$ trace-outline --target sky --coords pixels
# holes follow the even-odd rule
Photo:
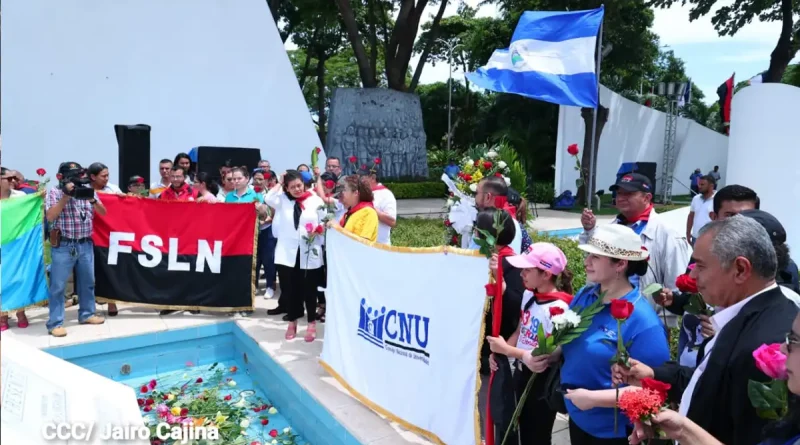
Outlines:
[[[716,89],[735,72],[737,82],[748,79],[768,69],[770,56],[780,34],[780,24],[776,22],[754,22],[745,26],[734,37],[720,37],[714,29],[711,20],[714,10],[707,15],[693,22],[689,21],[689,6],[675,5],[668,10],[656,9],[653,31],[660,36],[661,44],[669,47],[680,58],[685,62],[686,72],[691,79],[705,94],[704,102],[711,103],[717,100]],[[435,65],[428,63],[424,68],[420,83],[446,82],[448,78],[448,67],[446,63],[439,63]],[[479,9],[478,16],[498,16],[498,11],[494,5],[486,5]],[[428,4],[424,15],[423,22],[432,20],[439,6]],[[445,16],[456,15],[459,0],[451,0],[451,4],[446,9]],[[454,67],[454,81],[463,81],[463,73]],[[471,6],[476,7],[482,0],[462,0]],[[415,69],[420,57],[416,56],[411,59],[411,68]],[[734,0],[719,0],[717,7],[732,3]],[[289,39],[286,46],[288,50],[295,47]],[[792,63],[800,63],[800,55],[794,59]]]

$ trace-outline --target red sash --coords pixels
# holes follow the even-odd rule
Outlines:
[[[373,208],[373,203],[368,201],[362,201],[357,204],[349,209],[342,217],[340,221],[340,226],[345,227],[346,223],[350,216],[351,216],[360,210],[364,208]]]

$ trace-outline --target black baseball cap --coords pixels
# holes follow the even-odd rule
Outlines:
[[[609,188],[612,192],[620,189],[631,192],[639,192],[652,193],[653,191],[652,184],[649,178],[644,175],[637,173],[629,173],[624,175],[613,185]]]
[[[787,235],[785,230],[781,223],[771,214],[762,210],[752,209],[740,212],[740,215],[751,218],[755,220],[764,227],[773,243],[780,244],[786,243]]]
[[[72,174],[80,173],[84,170],[79,163],[75,162],[62,162],[59,167],[58,172],[62,177],[66,177]]]

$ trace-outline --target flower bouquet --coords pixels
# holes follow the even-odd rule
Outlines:
[[[764,344],[753,352],[756,366],[761,372],[772,379],[768,382],[764,383],[752,380],[748,380],[748,395],[752,405],[756,410],[758,416],[764,419],[776,420],[784,417],[788,410],[788,395],[786,363],[786,355],[781,352],[779,343],[768,345]]]
[[[591,326],[594,316],[602,310],[604,306],[602,296],[592,304],[576,312],[571,309],[566,310],[560,307],[553,307],[549,308],[552,330],[549,334],[545,332],[544,323],[540,323],[538,329],[535,341],[537,346],[530,352],[534,356],[547,355],[555,352],[558,347],[565,345],[576,339]],[[505,433],[501,445],[505,444],[512,429],[516,428],[520,414],[535,380],[536,373],[533,373],[529,379],[512,416],[509,426]]]
[[[641,423],[653,427],[652,421],[652,417],[666,407],[668,395],[667,393],[671,385],[652,379],[646,378],[641,380],[642,388],[626,391],[619,397],[616,405],[628,418],[633,423]],[[656,435],[661,438],[666,437],[664,433],[655,428]]]

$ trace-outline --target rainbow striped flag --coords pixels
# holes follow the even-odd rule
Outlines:
[[[43,225],[44,211],[43,193],[36,193],[25,196],[0,200],[0,256],[2,263],[0,270],[0,284],[2,288],[2,301],[0,311],[9,312],[39,304],[48,299],[48,291],[45,274],[44,253],[44,229]]]

